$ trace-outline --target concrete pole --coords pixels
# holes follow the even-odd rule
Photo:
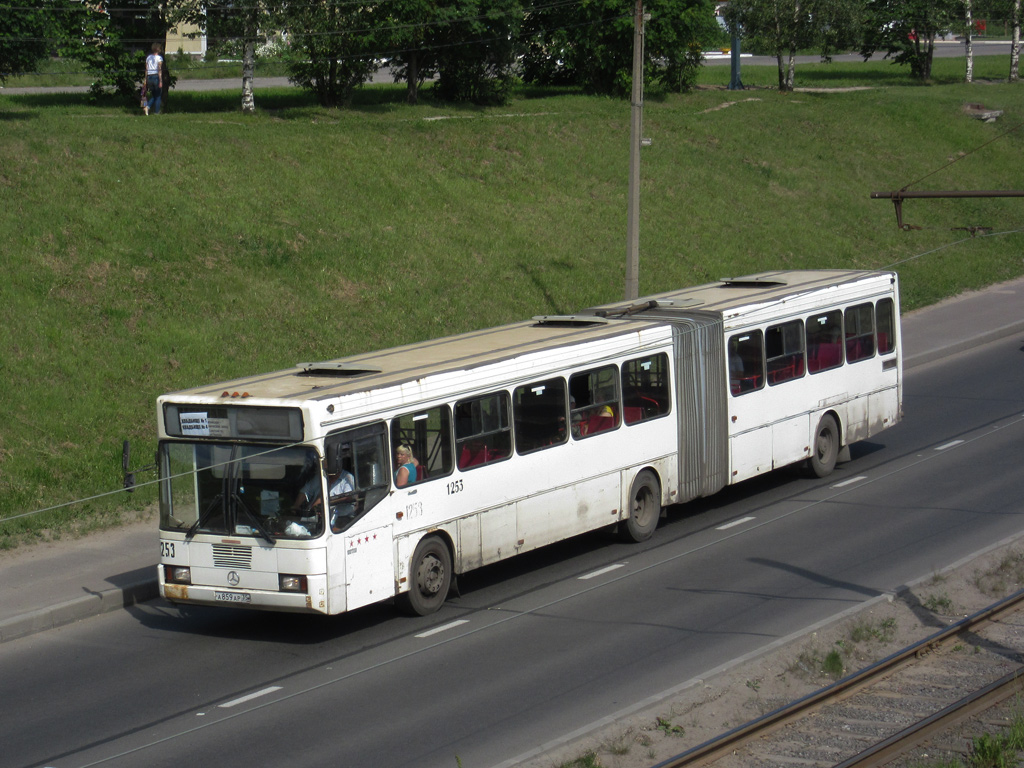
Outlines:
[[[627,233],[627,255],[625,289],[625,300],[632,300],[638,298],[639,268],[639,205],[640,183],[640,149],[642,138],[643,68],[643,39],[644,17],[642,0],[636,0],[634,23],[634,42],[632,76],[630,150],[630,170]]]

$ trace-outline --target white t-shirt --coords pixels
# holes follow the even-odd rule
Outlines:
[[[146,72],[147,76],[156,75],[160,75],[163,60],[161,56],[156,54],[150,54],[146,59]]]

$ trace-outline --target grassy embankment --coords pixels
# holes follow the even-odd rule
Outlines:
[[[622,296],[624,279],[629,103],[562,92],[524,92],[506,109],[403,105],[400,87],[367,88],[351,110],[322,110],[295,89],[257,92],[258,116],[243,118],[237,93],[172,93],[169,114],[149,119],[128,108],[88,106],[81,95],[0,96],[0,236],[4,245],[0,355],[0,519],[118,489],[122,439],[132,440],[135,465],[149,463],[154,452],[154,398],[164,391],[548,313],[561,313]],[[833,93],[707,90],[645,102],[645,132],[654,142],[642,155],[641,293],[768,269],[899,266],[907,309],[1024,273],[1020,234],[972,238],[950,227],[987,224],[999,232],[1018,228],[1024,218],[1020,199],[909,201],[903,213],[922,231],[898,232],[890,202],[869,200],[869,192],[898,189],[969,153],[962,161],[929,177],[918,189],[1019,189],[1022,134],[991,141],[1024,118],[1024,87],[1001,84],[914,86],[887,64],[797,68],[797,85],[878,85],[873,90]],[[156,497],[151,486],[0,523],[0,546],[115,522]],[[995,125],[964,117],[961,105],[977,101],[1006,113]],[[745,84],[773,83],[774,69],[744,68]],[[1003,60],[979,68],[978,77],[999,77]],[[703,80],[728,81],[728,67],[704,72]]]

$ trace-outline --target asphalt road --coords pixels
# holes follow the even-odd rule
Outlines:
[[[0,733],[6,766],[266,765],[485,768],[515,764],[542,746],[651,699],[732,659],[941,568],[1024,529],[1024,474],[1019,471],[1019,446],[1024,438],[1024,352],[1019,334],[960,355],[913,368],[906,374],[905,422],[854,449],[854,460],[823,481],[784,471],[727,490],[710,499],[676,508],[651,541],[641,545],[618,544],[601,535],[588,535],[463,577],[461,594],[431,618],[403,619],[386,604],[331,618],[174,607],[159,600],[0,646]]]
[[[972,45],[974,56],[1010,56],[1010,42],[994,41],[976,41]],[[938,58],[966,57],[966,49],[964,41],[937,41],[934,56]],[[741,44],[741,69],[743,65],[776,66],[778,61],[773,56],[755,56],[743,54]],[[709,55],[704,62],[710,66],[729,66],[731,62],[730,55]],[[858,54],[839,54],[831,58],[835,62],[863,62],[864,58]],[[812,55],[801,55],[796,57],[796,65],[821,62],[820,56]],[[884,52],[876,52],[870,60],[874,61],[883,60],[885,56]]]

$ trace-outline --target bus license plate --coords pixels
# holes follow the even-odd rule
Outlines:
[[[215,599],[221,601],[247,603],[251,603],[251,595],[247,593],[226,592],[218,591],[215,594]]]

